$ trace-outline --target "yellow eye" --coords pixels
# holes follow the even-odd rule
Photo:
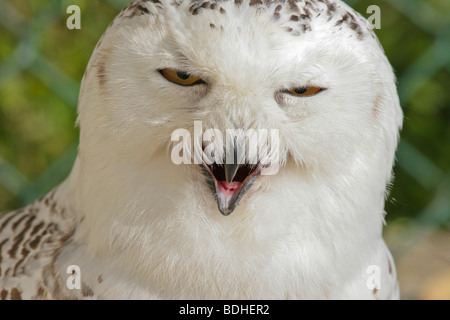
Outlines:
[[[289,92],[289,93],[295,96],[311,96],[316,94],[324,90],[325,89],[323,89],[319,87],[298,87],[300,88],[295,88],[287,91]]]
[[[190,86],[199,84],[203,84],[205,83],[201,78],[190,75],[188,73],[181,71],[170,69],[161,69],[163,70],[159,70],[159,71],[166,79],[179,85],[186,86]]]

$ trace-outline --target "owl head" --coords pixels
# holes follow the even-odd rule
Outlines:
[[[91,200],[108,190],[108,204],[89,204],[87,211],[111,206],[111,210],[121,209],[127,216],[147,214],[163,217],[170,215],[207,217],[212,220],[223,218],[219,212],[244,219],[273,219],[274,214],[287,223],[293,218],[321,210],[321,200],[326,204],[326,210],[343,212],[352,206],[364,211],[366,207],[377,208],[377,221],[381,221],[385,188],[390,178],[402,115],[392,69],[375,35],[364,18],[342,2],[336,0],[274,1],[258,0],[194,1],[138,0],[126,7],[110,26],[98,44],[87,69],[80,94],[78,123],[81,129],[79,161],[84,183],[82,194]],[[191,134],[190,150],[197,146],[203,151],[213,144],[215,159],[225,159],[230,152],[219,140],[195,134],[195,122],[201,122],[203,133],[209,129],[218,130],[226,138],[226,130],[269,130],[277,130],[277,161],[280,167],[274,175],[262,175],[260,162],[250,163],[249,157],[243,156],[240,163],[174,163],[172,150],[177,144],[172,135],[180,128]],[[257,139],[256,150],[271,149],[270,139]],[[103,225],[98,216],[96,224]]]

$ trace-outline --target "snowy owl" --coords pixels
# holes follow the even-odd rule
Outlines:
[[[402,117],[393,71],[375,35],[364,18],[339,0],[137,0],[126,7],[111,24],[99,42],[88,65],[81,87],[78,107],[80,134],[79,150],[71,175],[50,193],[25,208],[3,215],[0,221],[0,293],[2,299],[397,299],[399,292],[394,263],[382,237],[386,186],[391,183],[392,170]],[[201,150],[216,145],[214,157],[226,157],[228,149],[216,138],[197,142],[194,130],[197,122],[205,129],[214,129],[224,133],[229,129],[278,130],[279,167],[276,174],[261,175],[262,164],[245,162],[175,163],[173,157],[175,145],[174,132],[181,129],[192,134],[192,142],[183,141],[183,145],[200,146]],[[269,140],[258,139],[258,148],[269,147]]]

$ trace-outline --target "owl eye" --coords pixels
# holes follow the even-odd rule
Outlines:
[[[287,92],[295,96],[301,96],[303,97],[308,96],[312,96],[324,90],[323,88],[317,87],[298,87],[288,90],[287,91]]]
[[[205,83],[201,78],[194,76],[191,75],[186,72],[172,69],[162,69],[158,71],[167,79],[167,80],[179,85],[186,86],[191,86]]]

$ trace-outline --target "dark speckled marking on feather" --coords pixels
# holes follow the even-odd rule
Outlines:
[[[11,291],[10,296],[11,300],[22,300],[21,291],[14,287],[14,288],[11,289]]]
[[[100,59],[103,61],[101,61],[96,65],[97,73],[96,72],[97,77],[100,87],[104,87],[105,86],[107,81],[106,76],[106,67],[103,59]]]
[[[20,214],[22,212],[20,211],[16,211],[18,212],[13,212],[9,213],[10,216],[6,218],[4,217],[1,218],[5,218],[5,219],[0,226],[0,233],[9,223],[16,215],[16,214]]]
[[[95,294],[94,293],[91,288],[84,283],[82,285],[81,291],[82,289],[82,296],[85,297],[91,297]]]
[[[40,222],[38,225],[34,226],[33,230],[32,228],[31,236],[35,235],[44,225],[44,222]]]
[[[288,10],[291,12],[298,12],[296,13],[300,12],[300,10],[298,6],[296,1],[294,0],[288,0],[287,2],[288,6]]]
[[[24,227],[18,235],[14,238],[14,242],[11,248],[8,252],[8,253],[12,259],[16,258],[16,254],[20,244],[24,240],[25,234],[31,226],[33,221],[36,217],[35,216],[31,216],[26,222]]]
[[[163,6],[162,5],[161,1],[157,0],[139,0],[133,2],[123,9],[121,13],[117,16],[120,18],[125,18],[130,19],[136,17],[136,16],[153,15],[153,14],[149,9],[146,4],[146,2],[150,2],[159,7]]]
[[[41,299],[45,299],[47,294],[47,293],[43,287],[39,286],[37,291],[37,295],[36,298]]]
[[[330,3],[330,1],[326,0],[324,0],[325,5],[326,3],[327,8],[327,12],[330,16],[331,15],[335,12],[337,8],[335,3]]]
[[[25,214],[23,215],[17,220],[12,224],[12,230],[15,231],[20,224],[24,219],[28,217],[28,214]]]
[[[2,249],[3,245],[7,243],[9,240],[10,239],[5,239],[1,242],[0,243],[0,265],[3,260],[2,251]]]
[[[21,265],[26,259],[30,251],[24,247],[23,247],[21,251],[21,257],[22,257],[15,265],[13,271],[13,275],[11,276],[16,277],[22,275],[24,272],[22,267],[20,270],[19,272],[19,268]]]
[[[261,0],[250,0],[249,5],[249,6],[262,5],[263,5],[263,1]]]
[[[189,10],[194,15],[198,15],[204,9],[216,9],[216,3],[227,4],[229,1],[237,7],[240,7],[246,4],[251,7],[258,6],[265,6],[269,8],[275,7],[273,13],[273,19],[284,24],[283,15],[289,14],[289,21],[293,23],[298,22],[297,26],[291,25],[284,25],[286,31],[292,28],[294,32],[290,31],[291,34],[300,34],[312,31],[311,20],[313,16],[320,17],[323,13],[326,21],[341,19],[335,22],[335,27],[344,23],[352,30],[356,32],[358,39],[363,40],[365,33],[361,25],[362,22],[356,19],[349,10],[345,10],[338,11],[343,8],[335,1],[329,0],[239,0],[225,0],[221,1],[215,0],[206,1],[198,0],[191,0]],[[220,6],[220,13],[225,14],[226,10]]]

